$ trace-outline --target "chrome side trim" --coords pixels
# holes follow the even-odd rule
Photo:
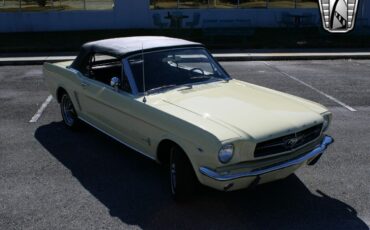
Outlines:
[[[243,178],[248,177],[253,177],[262,175],[271,172],[290,167],[296,165],[298,165],[310,159],[320,155],[324,153],[328,146],[334,142],[333,138],[329,136],[325,136],[323,140],[320,145],[313,150],[306,154],[297,158],[280,163],[265,167],[253,170],[254,171],[245,172],[230,174],[223,174],[213,170],[206,167],[200,167],[199,169],[200,173],[213,179],[219,181],[226,181]]]
[[[136,151],[144,156],[156,161],[156,158],[149,155],[139,150],[134,147],[133,147],[125,142],[111,135],[105,131],[99,128],[91,123],[80,117],[77,118],[79,119],[91,126],[108,136],[131,149]]]

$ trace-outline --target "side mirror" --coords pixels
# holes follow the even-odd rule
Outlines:
[[[121,83],[119,78],[117,77],[113,77],[110,82],[110,85],[117,90],[118,90]]]

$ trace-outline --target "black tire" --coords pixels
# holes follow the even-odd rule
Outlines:
[[[182,201],[186,200],[195,194],[198,185],[198,181],[191,163],[186,155],[178,146],[171,147],[170,160],[169,170],[170,180],[170,184],[172,196],[175,201]]]
[[[80,122],[77,115],[75,108],[68,94],[66,93],[64,93],[61,98],[60,108],[64,123],[67,127],[73,129],[73,130],[77,130],[80,126]]]

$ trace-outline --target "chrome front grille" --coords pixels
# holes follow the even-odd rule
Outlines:
[[[298,149],[303,146],[313,141],[319,137],[321,133],[322,124],[320,124],[296,133],[291,134],[266,141],[257,144],[254,154],[255,157],[260,157],[291,151]]]

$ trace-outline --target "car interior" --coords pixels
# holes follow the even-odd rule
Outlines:
[[[124,91],[131,93],[130,86],[126,76],[123,75],[123,68],[120,60],[116,59],[116,58],[104,55],[92,55],[88,64],[87,69],[88,77],[95,80],[103,83],[110,86],[111,79],[114,77],[118,77],[121,81],[121,86],[120,88]]]
[[[145,80],[146,90],[152,89],[158,87],[165,85],[181,85],[183,84],[200,82],[210,78],[213,73],[212,68],[207,59],[197,58],[183,58],[170,56],[166,53],[157,53],[145,56]],[[141,55],[129,60],[131,69],[133,73],[139,92],[143,92],[143,76],[142,72],[143,68]]]

